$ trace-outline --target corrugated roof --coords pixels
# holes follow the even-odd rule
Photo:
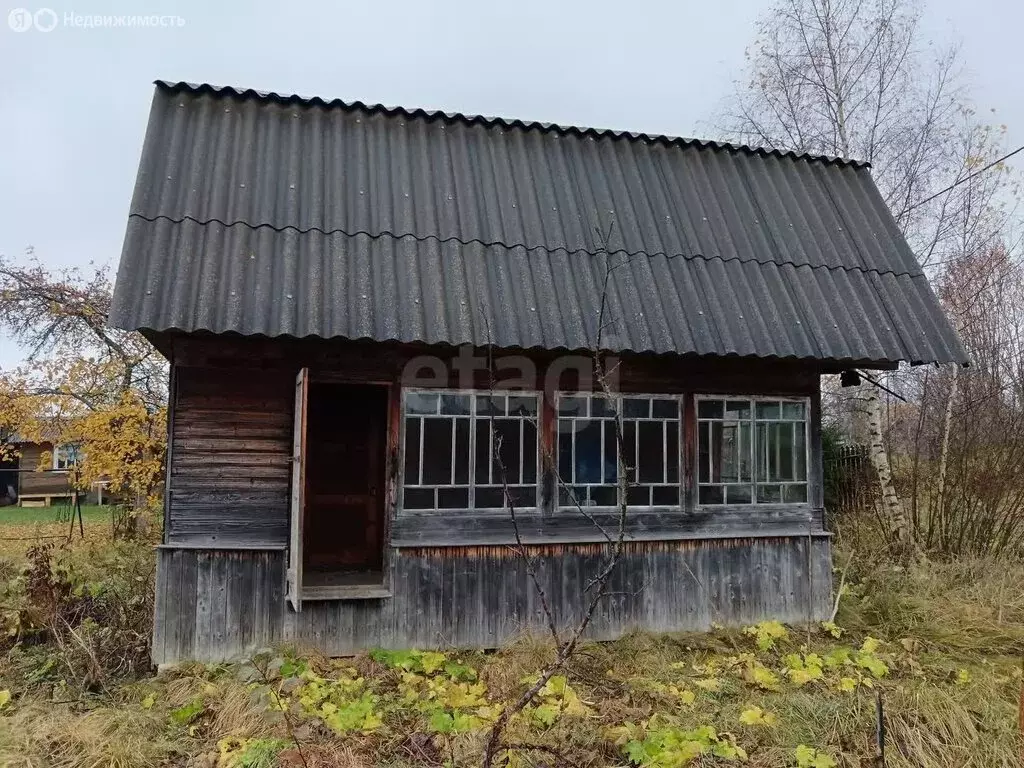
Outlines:
[[[115,294],[112,322],[122,327],[444,343],[576,349],[593,346],[604,258],[595,230],[612,224],[612,327],[602,345],[616,351],[793,358],[856,362],[964,362],[967,358],[863,164],[687,140],[453,115],[181,84],[158,84],[138,177]]]

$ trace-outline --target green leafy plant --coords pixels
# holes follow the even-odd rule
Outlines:
[[[731,734],[718,732],[710,724],[692,728],[683,728],[673,719],[656,715],[649,720],[638,724],[628,723],[610,730],[608,735],[622,750],[632,764],[646,768],[672,768],[689,764],[701,758],[713,757],[728,761],[746,761],[747,755],[744,749],[736,744],[735,737]]]
[[[747,627],[743,630],[744,634],[753,637],[759,650],[766,651],[775,647],[777,641],[784,640],[788,635],[786,628],[779,621],[764,621],[752,626]]]
[[[836,768],[837,763],[829,754],[809,746],[801,744],[795,748],[794,755],[798,768]]]
[[[281,751],[289,746],[289,742],[283,739],[269,738],[246,739],[234,737],[219,740],[218,745],[217,768],[273,768],[277,763],[277,756]]]
[[[191,724],[201,716],[206,709],[206,707],[202,699],[197,697],[185,705],[171,711],[170,716],[173,722],[182,726],[187,726]]]
[[[308,670],[299,675],[305,682],[297,692],[298,701],[305,713],[319,717],[327,727],[338,734],[357,732],[367,733],[376,730],[383,722],[378,706],[380,698],[368,689],[366,682],[354,668],[341,669],[336,679],[326,679]],[[287,706],[287,700],[279,694],[277,698],[282,707]]]

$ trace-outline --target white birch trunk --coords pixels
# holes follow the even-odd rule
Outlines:
[[[897,543],[904,551],[912,545],[912,538],[909,520],[894,487],[890,465],[883,437],[881,405],[876,388],[868,383],[864,388],[860,403],[863,412],[866,431],[869,457],[880,487],[883,515],[890,524]]]
[[[941,520],[944,514],[947,471],[951,426],[954,402],[957,396],[958,388],[959,366],[954,364],[950,385],[950,389],[945,409],[943,421],[943,433],[940,451],[937,489],[935,509]]]

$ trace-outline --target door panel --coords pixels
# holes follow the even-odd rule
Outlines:
[[[288,570],[287,597],[295,612],[301,612],[301,588],[303,580],[303,545],[306,496],[306,466],[307,448],[306,444],[309,382],[309,373],[307,368],[302,368],[296,377],[292,467],[290,525],[290,542]]]

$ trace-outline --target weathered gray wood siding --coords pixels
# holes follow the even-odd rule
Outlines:
[[[208,661],[242,655],[280,642],[283,636],[285,564],[282,551],[181,550],[160,548],[157,560],[157,584],[152,655],[155,664],[192,659]]]
[[[224,660],[281,642],[318,647],[329,654],[342,655],[373,647],[498,647],[525,631],[544,631],[540,605],[521,560],[507,546],[429,547],[394,550],[389,572],[393,597],[374,600],[306,601],[300,614],[289,611],[284,600],[285,551],[159,550],[157,612],[153,656],[156,663]],[[826,535],[630,543],[588,634],[594,639],[611,639],[635,628],[657,631],[705,630],[712,622],[740,626],[771,618],[789,622],[826,618],[831,608],[830,540]],[[561,625],[572,623],[585,603],[584,588],[600,565],[604,544],[531,546],[544,590]]]
[[[165,540],[169,544],[230,547],[286,546],[288,539],[288,509],[292,420],[291,392],[294,374],[280,370],[255,372],[181,366],[175,368],[175,382]]]

